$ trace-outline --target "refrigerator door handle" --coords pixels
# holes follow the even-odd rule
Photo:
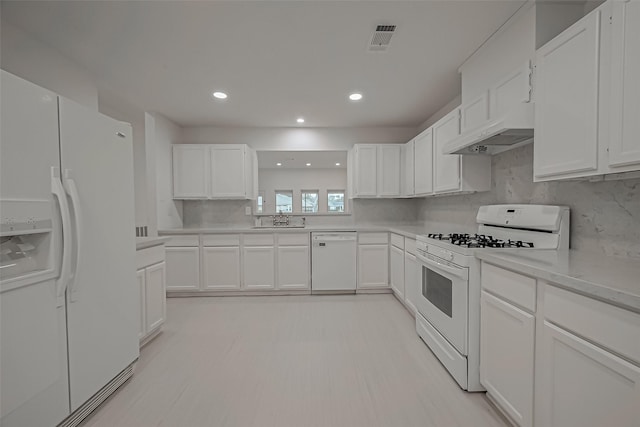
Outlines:
[[[82,212],[80,208],[80,200],[76,184],[72,177],[72,171],[69,169],[65,169],[63,183],[64,181],[64,188],[71,199],[71,203],[75,220],[75,229],[76,245],[75,247],[76,257],[73,271],[71,275],[71,281],[69,286],[70,292],[70,301],[73,302],[77,301],[77,297],[78,289],[76,277],[78,267],[81,261],[82,247],[82,240],[80,234],[83,223]]]
[[[66,194],[61,181],[60,170],[55,167],[51,167],[51,191],[58,201],[61,216],[62,226],[63,250],[59,277],[56,281],[56,294],[58,307],[64,306],[64,294],[71,276],[71,251],[72,247],[71,242],[71,219]]]

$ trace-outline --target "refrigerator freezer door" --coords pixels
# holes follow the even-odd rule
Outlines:
[[[69,351],[71,411],[74,411],[136,359],[139,353],[136,325],[139,307],[136,277],[135,254],[132,133],[130,125],[119,122],[60,97],[60,139],[63,180],[67,193],[71,192],[72,218],[76,226],[74,230],[74,248],[81,248],[81,254],[76,252],[72,258],[78,260],[72,268],[72,278],[67,295],[67,320]]]
[[[60,217],[52,194],[51,168],[59,168],[57,95],[6,72],[1,70],[1,127],[2,153],[0,157],[0,199],[18,201],[21,209],[11,210],[17,222],[36,216],[29,205],[49,206],[52,229],[49,237],[40,236],[39,242],[51,246],[36,248],[49,253],[47,274],[11,279],[9,284],[0,271],[0,384],[2,399],[0,407],[0,426],[5,427],[23,426],[38,427],[49,427],[57,424],[69,415],[69,403],[66,346],[65,307],[57,304],[55,278],[59,269],[61,248]],[[9,214],[4,209],[3,216]]]

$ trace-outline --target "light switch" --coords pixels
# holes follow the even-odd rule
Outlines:
[[[245,215],[250,215],[252,214],[251,210],[251,206],[246,206],[245,209]]]

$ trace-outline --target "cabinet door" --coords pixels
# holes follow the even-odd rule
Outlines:
[[[378,146],[378,160],[377,177],[378,183],[377,187],[379,196],[393,197],[401,195],[400,187],[401,187],[400,173],[401,157],[401,146],[397,144],[395,145],[385,145]]]
[[[388,257],[388,245],[377,244],[375,245],[359,245],[358,250],[358,288],[385,288],[389,286]]]
[[[178,199],[185,199],[194,198],[198,199],[207,198],[209,194],[208,189],[209,154],[207,145],[173,145],[173,198]]]
[[[375,197],[377,194],[376,183],[377,185],[377,147],[374,145],[359,144],[355,146],[355,155],[354,159],[355,163],[355,196],[362,197]]]
[[[414,169],[415,191],[415,195],[428,195],[433,193],[433,132],[431,127],[429,129],[417,136],[414,141]]]
[[[534,353],[534,343],[535,321],[534,316],[521,310],[510,304],[482,290],[481,299],[480,353],[480,381],[489,393],[509,416],[520,426],[532,426],[533,418]]]
[[[200,276],[199,247],[166,247],[166,289],[169,291],[193,291],[200,289]]]
[[[240,249],[237,247],[203,247],[203,283],[204,289],[211,290],[239,290],[241,282],[240,277]]]
[[[145,329],[147,333],[151,332],[163,324],[166,317],[166,290],[165,263],[163,262],[145,268]]]
[[[434,154],[434,159],[433,163],[434,167],[434,192],[439,193],[457,191],[460,187],[460,155],[443,154],[443,148],[445,144],[460,134],[460,109],[455,109],[433,126]]]
[[[461,107],[461,133],[475,129],[486,122],[489,118],[489,110],[488,91],[485,91],[481,96],[469,102]]]
[[[539,341],[540,351],[536,366],[536,425],[548,427],[598,427],[602,426],[637,427],[640,417],[640,368],[546,321]]]
[[[310,274],[309,261],[309,246],[285,246],[278,248],[278,289],[309,289],[309,278]]]
[[[247,197],[245,182],[246,175],[245,166],[245,145],[214,145],[211,149],[211,196],[215,198],[243,198]]]
[[[275,285],[274,274],[274,247],[245,247],[243,252],[244,266],[244,287],[248,290],[253,290],[274,289]]]
[[[419,289],[420,285],[418,275],[419,267],[415,255],[405,252],[404,257],[404,268],[405,290],[405,302],[414,315],[417,311],[416,304],[419,293]]]
[[[393,290],[400,299],[404,300],[405,290],[404,263],[404,251],[394,246],[391,246],[390,257],[390,283]]]
[[[640,83],[638,79],[640,75],[640,14],[640,2],[634,1],[621,2],[613,3],[613,32],[612,67],[611,128],[611,137],[609,149],[609,165],[613,167],[620,167],[636,165],[635,169],[640,168],[640,119]]]
[[[139,298],[139,302],[140,310],[138,318],[139,318],[138,338],[141,339],[146,335],[145,320],[145,301],[146,297],[145,284],[145,269],[139,269],[136,274],[138,288]]]
[[[403,145],[402,150],[402,163],[403,167],[402,182],[402,195],[407,196],[413,196],[415,191],[414,182],[415,177],[414,170],[414,142],[413,140]]]
[[[534,164],[534,178],[543,178],[580,172],[586,176],[598,169],[598,107],[600,92],[599,75],[601,10],[596,10],[582,19],[538,50],[536,54],[537,73],[536,82]]]

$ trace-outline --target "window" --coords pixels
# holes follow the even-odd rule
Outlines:
[[[264,196],[261,194],[259,194],[257,198],[256,205],[256,213],[263,213]]]
[[[345,208],[344,198],[345,198],[345,190],[329,190],[327,194],[327,202],[328,212],[344,212]]]
[[[293,202],[293,190],[275,190],[275,211],[278,212],[282,211],[283,212],[292,212]]]
[[[302,190],[301,194],[302,212],[318,212],[318,208],[319,192],[316,190]]]

